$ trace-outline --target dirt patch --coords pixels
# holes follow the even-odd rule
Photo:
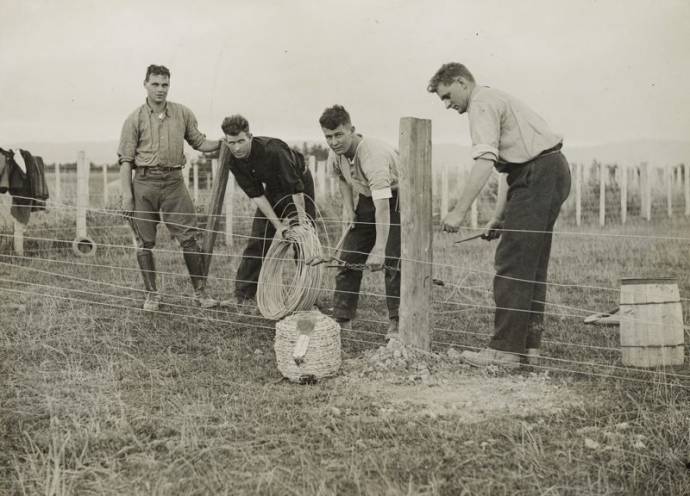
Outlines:
[[[440,416],[451,416],[465,423],[481,422],[490,417],[508,416],[522,418],[534,415],[550,415],[582,403],[583,399],[579,394],[573,394],[574,388],[562,379],[553,378],[546,372],[535,372],[525,371],[509,373],[493,367],[483,370],[473,368],[462,362],[459,352],[452,348],[443,353],[426,353],[408,349],[393,339],[387,346],[365,352],[363,356],[343,360],[342,376],[333,380],[338,384],[359,388],[362,393],[375,398],[380,407],[379,415],[402,416],[426,416],[434,418]]]

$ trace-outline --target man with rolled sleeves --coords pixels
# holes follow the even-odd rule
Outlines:
[[[183,149],[185,140],[193,149],[205,152],[212,152],[219,149],[220,141],[210,141],[198,130],[197,121],[193,113],[185,106],[167,101],[171,73],[165,66],[151,65],[147,69],[144,84],[147,94],[146,102],[128,116],[123,126],[118,151],[123,209],[128,216],[137,241],[137,260],[140,267],[146,291],[146,298],[143,308],[148,311],[158,311],[160,303],[160,296],[157,289],[155,265],[152,250],[155,245],[157,224],[162,221],[183,249],[183,255],[194,290],[194,302],[207,309],[218,303],[206,294],[206,278],[203,271],[204,261],[197,239],[196,215],[193,203],[183,180],[182,170],[186,162]]]
[[[388,333],[389,337],[397,333],[398,329],[401,278],[399,264],[401,244],[400,229],[400,213],[398,199],[398,154],[392,147],[381,141],[357,133],[347,110],[340,104],[324,110],[319,120],[323,133],[330,149],[328,161],[334,174],[338,179],[343,202],[343,222],[347,232],[343,241],[340,258],[348,264],[365,264],[374,270],[384,270],[384,279],[389,322]],[[348,327],[356,312],[363,272],[342,266],[337,272],[334,299],[334,317],[344,327]]]
[[[258,287],[258,280],[263,262],[276,232],[281,236],[288,227],[291,216],[302,224],[315,221],[314,182],[301,153],[292,149],[282,140],[276,138],[251,135],[248,119],[240,115],[233,115],[225,118],[221,126],[230,155],[225,163],[233,174],[238,184],[257,207],[252,224],[251,233],[238,268],[235,284],[234,300],[224,300],[221,305],[235,304],[242,310],[247,310],[254,300]]]
[[[430,80],[427,90],[438,95],[448,109],[468,114],[474,165],[454,208],[442,221],[443,230],[456,232],[473,202],[489,179],[493,168],[499,172],[499,187],[494,216],[485,229],[485,239],[501,238],[495,256],[494,298],[496,303],[494,334],[487,348],[476,352],[466,351],[461,355],[469,364],[480,367],[494,364],[512,368],[518,367],[522,358],[536,363],[542,334],[548,264],[551,249],[552,231],[562,204],[570,192],[570,174],[567,161],[561,152],[562,137],[552,132],[544,120],[522,102],[499,90],[477,85],[470,71],[461,63],[449,63],[442,66]]]

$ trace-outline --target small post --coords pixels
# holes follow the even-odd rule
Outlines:
[[[60,163],[56,162],[55,165],[55,189],[53,197],[56,204],[61,204],[62,197],[61,178]]]
[[[15,254],[20,257],[24,256],[24,234],[26,227],[26,225],[13,218],[14,232],[13,233],[13,246]]]
[[[620,176],[621,200],[621,223],[625,225],[627,218],[627,207],[628,185],[628,167],[624,164],[620,164]]]
[[[667,214],[669,218],[672,218],[673,214],[672,200],[673,192],[673,174],[674,172],[672,167],[668,166],[664,168],[666,188],[667,204]]]
[[[103,193],[103,208],[106,209],[108,205],[108,166],[105,162],[102,166],[102,171]]]
[[[228,174],[226,190],[224,201],[225,213],[225,243],[227,247],[233,247],[233,205],[235,185],[235,179],[233,174]]]
[[[323,161],[316,163],[316,157],[312,155],[310,158],[310,163],[313,159],[317,173],[317,177],[315,178],[317,185],[317,189],[318,193],[317,198],[324,200],[327,198],[328,192],[326,178],[326,163]]]
[[[690,216],[690,166],[681,164],[683,168],[683,193],[685,197],[685,216],[688,217]]]
[[[603,227],[606,222],[606,167],[603,162],[599,164],[599,225]]]
[[[213,182],[217,176],[218,160],[219,159],[212,159],[211,162],[211,183],[214,183]],[[210,189],[212,186],[207,183],[207,189]]]
[[[189,185],[190,181],[189,174],[189,168],[185,166],[182,170],[183,180],[186,189],[189,190]]]
[[[649,165],[646,161],[640,164],[640,178],[641,200],[641,207],[642,205],[641,214],[647,221],[651,220],[651,187],[649,173]]]
[[[199,195],[199,178],[198,163],[196,160],[193,164],[193,193],[194,203],[198,205]]]
[[[582,224],[582,186],[583,164],[572,164],[575,168],[575,225],[579,225]]]
[[[83,238],[87,236],[86,225],[86,212],[89,205],[89,179],[90,165],[87,160],[84,151],[79,151],[77,159],[77,198],[76,221],[77,238]]]
[[[443,219],[448,213],[449,190],[448,171],[448,166],[446,162],[442,163],[441,178],[441,202],[440,209],[441,219]]]
[[[400,332],[402,343],[425,350],[430,350],[431,341],[432,261],[432,211],[431,120],[405,117],[400,120],[399,140],[400,168],[401,208],[401,271]]]

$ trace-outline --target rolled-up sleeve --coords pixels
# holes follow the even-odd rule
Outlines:
[[[498,106],[485,102],[478,101],[472,103],[468,112],[470,131],[472,142],[471,154],[473,159],[482,158],[498,161],[499,157],[499,147],[501,124],[500,112]]]
[[[181,107],[183,108],[185,127],[185,133],[184,137],[187,142],[193,149],[198,150],[202,146],[206,139],[205,134],[201,133],[198,128],[198,123],[196,118],[192,111],[185,107]]]
[[[391,168],[391,157],[386,153],[382,151],[371,151],[365,155],[360,155],[360,163],[362,170],[368,181],[369,188],[371,191],[373,199],[380,199],[392,197],[392,189],[391,191],[392,180],[390,172]]]
[[[138,142],[138,127],[137,122],[138,116],[138,112],[135,112],[128,117],[125,121],[122,128],[117,154],[119,164],[128,163],[134,164],[135,153]]]

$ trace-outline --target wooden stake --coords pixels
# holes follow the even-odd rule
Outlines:
[[[431,120],[403,117],[400,122],[399,142],[400,158],[401,238],[401,269],[400,334],[403,343],[424,350],[429,350],[431,344],[432,258],[432,194],[431,143]]]
[[[599,225],[603,227],[606,222],[606,167],[603,162],[599,164]]]
[[[86,158],[84,151],[79,151],[77,159],[77,196],[76,225],[77,237],[80,238],[86,237],[86,212],[89,205],[89,178],[90,166]]]
[[[690,164],[684,164],[684,189],[685,211],[685,216],[690,216]]]
[[[573,164],[575,168],[575,199],[576,221],[576,225],[580,227],[582,220],[582,189],[583,171],[584,167],[583,164]]]
[[[215,178],[212,184],[212,191],[207,213],[207,223],[202,240],[202,250],[205,259],[204,268],[204,275],[208,275],[215,241],[227,186],[229,174],[230,174],[229,167],[225,166],[227,150],[227,146],[223,143],[220,148],[218,163],[220,164]]]
[[[622,164],[620,166],[620,177],[621,199],[621,223],[625,225],[627,218],[627,207],[628,185],[628,169],[626,165]]]

